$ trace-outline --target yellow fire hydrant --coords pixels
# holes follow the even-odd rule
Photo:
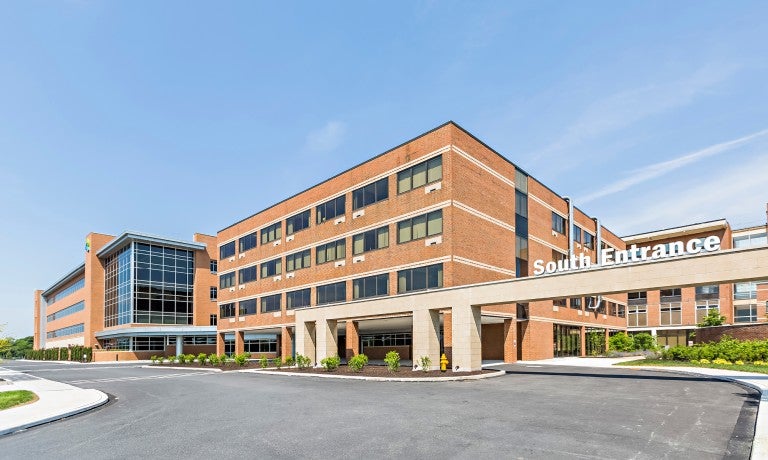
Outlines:
[[[441,372],[446,372],[447,368],[448,360],[445,354],[442,354],[440,361],[440,368]]]

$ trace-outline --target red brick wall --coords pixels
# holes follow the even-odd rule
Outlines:
[[[751,324],[747,325],[737,325],[719,326],[696,329],[696,333],[694,339],[694,343],[718,342],[723,336],[727,335],[740,340],[764,340],[768,339],[768,324]]]

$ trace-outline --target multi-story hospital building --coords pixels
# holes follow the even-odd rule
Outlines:
[[[386,314],[376,310],[376,299],[534,275],[536,260],[564,265],[587,257],[596,262],[601,249],[625,250],[630,244],[653,244],[718,235],[724,248],[746,244],[765,244],[765,227],[736,232],[723,220],[620,238],[570,200],[552,190],[451,121],[219,231],[215,237],[196,234],[192,243],[129,233],[116,237],[91,233],[84,264],[35,297],[35,347],[42,348],[76,343],[94,347],[96,359],[133,359],[190,349],[286,357],[296,353],[296,312],[367,300],[365,310],[334,325],[340,357],[363,353],[376,360],[392,349],[411,360],[414,320],[411,314]],[[732,322],[765,320],[765,308],[755,308],[761,284],[710,286],[663,291],[562,298],[526,303],[483,306],[479,323],[483,359],[514,361],[603,352],[609,334],[621,330],[653,332],[662,344],[686,343],[689,329],[710,309],[717,308]],[[440,350],[452,357],[452,315],[449,307],[438,314]]]

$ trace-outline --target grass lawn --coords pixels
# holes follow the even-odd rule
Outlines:
[[[638,360],[622,362],[614,365],[623,366],[645,366],[668,367],[710,368],[757,373],[768,374],[768,366],[760,366],[749,364],[740,365],[732,364],[711,364],[692,363],[685,361],[679,361],[652,359],[640,359]]]
[[[13,391],[8,391],[0,392],[0,410],[2,410],[30,402],[38,399],[36,394],[27,390],[15,390]]]

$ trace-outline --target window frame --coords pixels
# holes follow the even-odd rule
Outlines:
[[[389,197],[389,175],[383,178],[366,185],[358,188],[352,191],[353,211],[364,208],[379,202],[387,200]],[[368,197],[372,194],[373,198],[371,202]]]

